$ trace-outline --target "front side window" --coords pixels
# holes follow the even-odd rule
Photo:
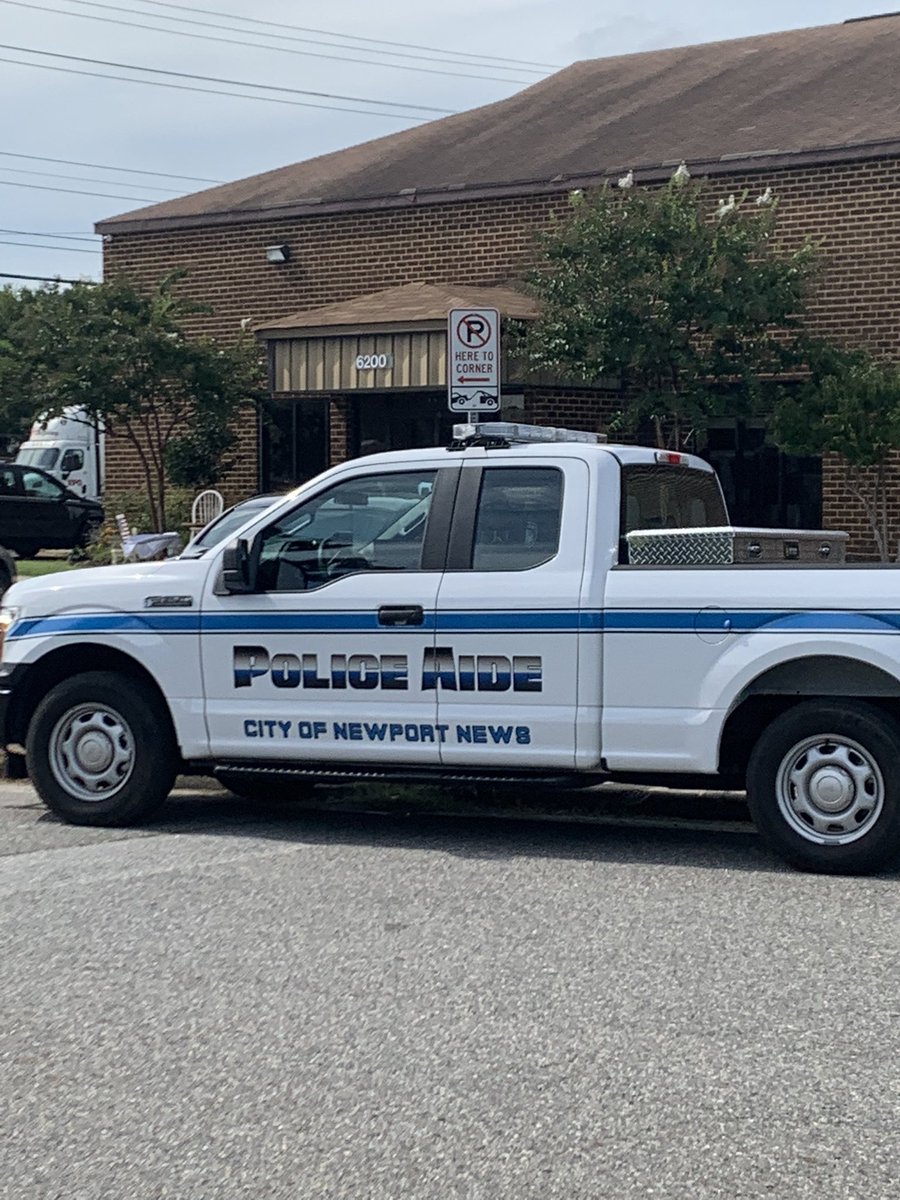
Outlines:
[[[420,569],[425,533],[437,471],[425,470],[359,476],[338,484],[280,517],[262,536],[258,573],[259,588],[265,591],[296,591],[320,587],[348,574],[376,571],[414,571]]]
[[[555,468],[533,467],[499,467],[484,469],[477,509],[473,544],[472,569],[486,571],[513,571],[531,568],[551,559],[558,551],[563,489],[561,472]]]
[[[58,499],[65,491],[59,483],[35,471],[25,470],[22,474],[22,486],[24,492],[27,496],[54,499]]]

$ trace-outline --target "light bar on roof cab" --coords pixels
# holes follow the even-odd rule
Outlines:
[[[484,438],[503,440],[511,444],[563,442],[598,444],[607,441],[606,435],[558,427],[544,426],[500,421],[453,424],[453,441],[461,442]]]

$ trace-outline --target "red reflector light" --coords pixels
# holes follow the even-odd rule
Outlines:
[[[685,460],[685,456],[676,452],[662,451],[656,451],[656,462],[674,465],[681,465]]]

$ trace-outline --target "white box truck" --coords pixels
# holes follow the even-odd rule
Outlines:
[[[57,478],[79,496],[89,499],[101,500],[105,474],[105,430],[93,421],[87,410],[76,407],[67,407],[59,417],[39,416],[33,424],[28,439],[20,446],[15,459],[17,463],[41,468]]]

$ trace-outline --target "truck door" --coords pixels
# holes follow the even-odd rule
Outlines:
[[[76,494],[82,497],[87,496],[87,482],[85,466],[85,454],[83,448],[72,446],[64,449],[60,459],[59,468],[59,476],[68,488]]]
[[[434,645],[435,612],[459,467],[446,467],[443,461],[399,470],[359,469],[277,515],[251,542],[258,561],[258,579],[254,594],[223,594],[220,567],[211,572],[201,620],[206,719],[212,754],[222,759],[435,764],[439,763],[435,691],[422,689],[423,660]]]
[[[504,451],[502,460],[465,462],[458,491],[445,575],[439,592],[437,638],[423,682],[437,693],[442,763],[455,766],[571,768],[575,766],[580,595],[584,569],[589,475],[586,463],[578,459],[518,459]]]
[[[38,548],[70,547],[74,545],[77,526],[76,518],[66,502],[67,493],[63,486],[50,476],[34,469],[19,467],[18,471],[21,490],[18,510],[20,515],[16,530],[16,540],[33,545]]]

